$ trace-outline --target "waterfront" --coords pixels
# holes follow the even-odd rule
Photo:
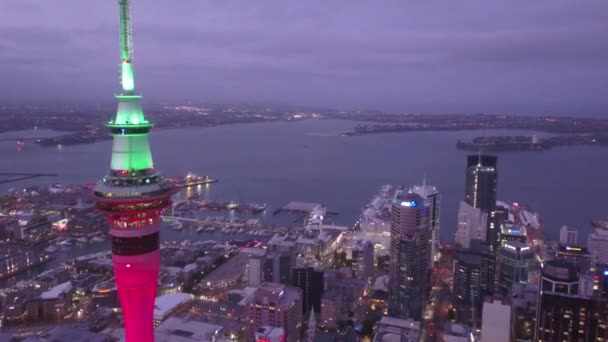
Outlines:
[[[336,134],[353,127],[354,122],[313,120],[291,123],[254,124],[222,126],[213,128],[155,131],[150,137],[157,167],[169,175],[181,175],[191,171],[220,179],[219,183],[192,189],[207,198],[224,201],[267,203],[266,220],[274,210],[290,201],[318,202],[339,213],[335,218],[336,223],[346,225],[354,223],[362,208],[383,184],[419,184],[425,174],[429,183],[438,184],[442,193],[441,240],[453,240],[458,202],[464,196],[464,169],[466,152],[457,150],[454,145],[458,139],[466,140],[480,135],[480,131],[391,133],[353,137],[340,137]],[[499,153],[499,198],[507,201],[515,199],[524,201],[540,214],[550,238],[556,238],[560,225],[565,224],[580,228],[583,240],[590,229],[589,220],[607,216],[604,198],[608,192],[608,182],[604,182],[603,160],[608,160],[608,150],[600,147],[564,147],[535,153]],[[43,148],[28,143],[20,153],[14,141],[0,141],[0,154],[4,160],[2,172],[31,172],[58,173],[59,177],[35,179],[20,183],[4,184],[0,189],[4,190],[21,185],[59,182],[74,183],[90,183],[103,176],[109,162],[111,141],[59,148]],[[166,230],[166,238],[207,238],[204,234],[188,234]],[[486,131],[487,135],[508,134],[532,134],[532,132]]]

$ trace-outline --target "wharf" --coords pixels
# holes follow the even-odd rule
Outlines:
[[[209,184],[218,182],[220,180],[204,176],[206,177],[201,177],[197,179],[182,179],[174,180],[174,184],[179,188],[185,188],[194,186],[201,185]]]
[[[273,215],[277,215],[281,212],[287,212],[308,213],[312,212],[316,208],[320,207],[324,207],[321,203],[302,202],[292,201],[274,211]],[[329,211],[325,214],[332,215],[338,215],[338,212],[331,212]]]

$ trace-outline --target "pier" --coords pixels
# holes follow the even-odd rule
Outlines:
[[[276,215],[282,212],[303,213],[307,214],[311,212],[317,208],[324,208],[325,206],[320,203],[302,202],[292,201],[274,211],[273,215]],[[327,211],[326,214],[329,215],[338,215],[338,212],[333,212]]]

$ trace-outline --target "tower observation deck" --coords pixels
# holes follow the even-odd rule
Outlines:
[[[118,108],[115,118],[107,124],[113,138],[110,170],[106,176],[98,182],[94,189],[97,210],[105,214],[108,220],[112,242],[112,259],[115,278],[125,324],[125,336],[127,342],[144,342],[154,341],[153,312],[160,266],[159,237],[162,210],[171,205],[171,197],[176,191],[174,185],[155,170],[153,163],[148,137],[152,124],[145,118],[140,101],[142,96],[135,94],[133,62],[132,34],[128,0],[119,0],[120,14],[121,79],[122,93],[115,96],[118,102]]]

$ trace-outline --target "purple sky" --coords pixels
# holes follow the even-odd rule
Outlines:
[[[135,38],[135,64],[138,89],[149,102],[169,101],[278,103],[340,107],[356,106],[403,112],[441,113],[446,112],[551,113],[590,115],[608,113],[608,0],[517,0],[499,1],[477,0],[456,1],[274,0],[239,1],[222,0],[132,0]],[[112,94],[118,91],[118,19],[117,0],[15,0],[0,2],[0,101],[10,102],[63,101],[112,101]]]

